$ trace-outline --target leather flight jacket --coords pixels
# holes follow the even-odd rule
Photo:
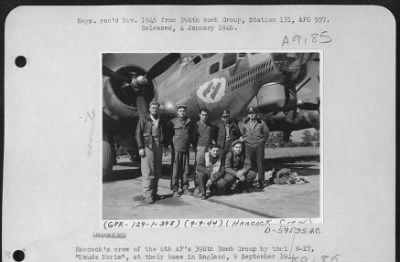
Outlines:
[[[149,115],[140,118],[137,124],[136,131],[136,139],[137,145],[139,149],[142,149],[146,147],[151,149],[152,148],[153,138],[152,130],[153,126],[153,122]],[[165,144],[165,137],[164,130],[165,128],[163,123],[160,118],[158,127],[159,129],[159,136],[158,136],[160,144]]]

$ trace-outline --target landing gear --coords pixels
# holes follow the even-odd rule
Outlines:
[[[112,147],[113,146],[109,140],[105,137],[103,137],[102,147],[103,149],[103,181],[106,180],[110,179],[112,174],[112,168],[115,158]]]

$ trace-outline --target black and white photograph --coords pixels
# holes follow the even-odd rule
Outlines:
[[[377,262],[396,261],[396,107],[397,103],[396,58],[397,14],[379,5],[344,5],[233,3],[178,3],[150,5],[144,3],[117,3],[91,6],[75,3],[58,6],[21,4],[9,9],[4,25],[4,136],[2,222],[2,262],[128,261],[230,261],[325,262],[354,261]]]
[[[320,52],[247,52],[185,53],[102,53],[103,98],[102,171],[102,219],[128,219],[197,218],[322,218],[322,170],[320,165],[322,143],[321,82]]]

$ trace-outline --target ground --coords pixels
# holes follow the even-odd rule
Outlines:
[[[286,148],[266,149],[266,157],[265,162],[266,172],[272,168],[289,168],[302,176],[308,177],[310,183],[298,185],[278,185],[267,182],[267,186],[262,190],[254,188],[248,193],[241,193],[219,196],[213,196],[204,201],[191,195],[186,195],[173,199],[170,187],[170,159],[168,154],[163,157],[163,169],[162,176],[159,182],[159,193],[164,198],[148,206],[142,202],[142,179],[138,165],[133,163],[126,157],[121,157],[113,168],[113,180],[103,182],[103,219],[141,219],[176,218],[258,218],[262,217],[273,218],[294,218],[311,217],[315,218],[320,216],[320,179],[319,148],[306,147],[308,148]],[[189,188],[193,189],[194,185],[191,179]],[[193,155],[191,163],[193,164]]]

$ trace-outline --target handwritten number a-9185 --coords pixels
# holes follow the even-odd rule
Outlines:
[[[299,45],[302,44],[306,44],[309,42],[316,44],[320,43],[323,44],[332,42],[332,37],[330,37],[327,33],[327,31],[323,31],[320,33],[314,33],[310,35],[311,37],[311,41],[306,41],[309,40],[308,37],[297,34],[296,34],[290,39],[286,34],[284,37],[282,43],[282,47],[286,45],[289,46],[291,43]]]
[[[320,36],[320,43],[327,43],[332,42],[332,38],[328,35],[327,36],[327,31],[322,31],[324,32],[321,32],[319,36]],[[326,40],[321,40],[324,39]]]
[[[319,34],[318,33],[314,33],[312,34],[311,35],[312,39],[312,43],[317,43],[318,42],[318,38]]]

